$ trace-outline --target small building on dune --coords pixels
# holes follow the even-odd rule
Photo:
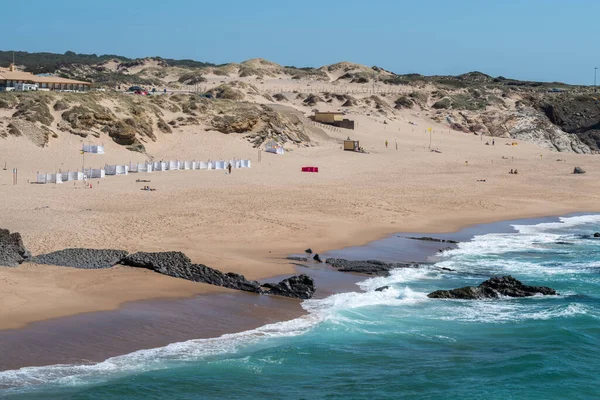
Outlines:
[[[346,151],[350,151],[359,152],[360,150],[360,146],[359,141],[353,140],[352,141],[349,137],[347,140],[344,140],[343,150]]]
[[[328,124],[332,124],[336,122],[337,121],[342,121],[344,118],[344,113],[342,112],[315,112],[314,120],[317,122]]]
[[[274,140],[271,140],[265,144],[265,148],[266,152],[269,152],[275,154],[284,154],[284,150],[283,146]]]
[[[344,118],[345,114],[342,112],[315,112],[314,121],[325,124],[347,129],[354,129],[354,121]]]
[[[92,83],[48,75],[35,75],[31,73],[16,70],[12,64],[9,68],[0,68],[0,91],[21,90],[58,90],[81,91],[89,91]]]

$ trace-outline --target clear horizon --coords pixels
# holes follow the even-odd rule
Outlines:
[[[69,0],[51,4],[37,0],[25,3],[11,2],[5,6],[6,15],[21,15],[27,18],[7,18],[4,22],[6,47],[18,51],[63,53],[67,51],[89,54],[112,54],[135,58],[159,56],[174,59],[188,59],[219,64],[262,58],[284,65],[317,67],[343,61],[381,67],[399,74],[416,73],[427,75],[457,75],[472,71],[515,79],[589,85],[594,84],[594,67],[600,66],[596,43],[595,18],[600,12],[600,2],[576,0],[567,5],[557,0],[532,0],[525,4],[512,0],[499,4],[483,4],[474,0],[463,0],[450,5],[441,0],[433,0],[426,5],[403,1],[377,1],[367,6],[356,0],[348,0],[341,6],[308,0],[300,7],[284,6],[273,0],[261,0],[250,4],[235,0],[225,4],[203,4],[187,0],[167,4],[156,0],[132,0],[125,4],[112,0],[91,4]]]

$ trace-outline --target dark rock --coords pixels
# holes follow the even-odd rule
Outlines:
[[[444,239],[440,239],[431,237],[407,237],[407,239],[423,241],[437,242],[441,243],[458,244],[459,242],[457,241]]]
[[[575,167],[573,173],[574,174],[585,174],[586,172],[586,171],[579,167]]]
[[[242,275],[234,273],[224,273],[201,264],[192,264],[189,268],[192,279],[189,279],[197,282],[206,283],[227,288],[250,292],[257,293],[262,293],[259,282],[253,281],[249,281]]]
[[[388,285],[380,287],[374,290],[377,292],[384,292],[382,291],[386,290],[390,288],[390,286],[386,286]]]
[[[307,262],[308,260],[308,258],[307,257],[293,256],[288,256],[287,259],[292,261]]]
[[[451,247],[444,247],[446,248],[439,249],[438,252],[441,253],[451,250],[453,250],[453,248]]]
[[[139,252],[126,257],[121,261],[125,265],[149,269],[165,275],[185,279],[196,282],[205,283],[232,289],[261,294],[271,294],[304,299],[312,297],[315,289],[313,280],[305,275],[295,276],[284,280],[277,284],[262,285],[270,289],[265,292],[257,281],[249,281],[242,275],[234,273],[225,273],[201,264],[192,264],[190,259],[184,254],[180,252],[169,252],[151,253]]]
[[[419,264],[413,263],[386,263],[378,260],[358,261],[352,261],[348,260],[331,258],[326,260],[326,263],[337,269],[339,272],[351,272],[369,275],[384,276],[389,276],[391,270],[399,268],[417,268]]]
[[[600,103],[594,93],[585,94],[552,96],[545,96],[534,102],[534,106],[546,114],[549,120],[566,132],[577,135],[581,141],[587,145],[593,150],[600,150]]]
[[[122,260],[122,264],[135,267],[150,269],[166,275],[189,279],[188,268],[192,261],[183,253],[179,252],[156,252],[152,253],[144,252],[138,252],[129,255]]]
[[[273,284],[267,283],[262,285],[264,293],[294,298],[305,299],[310,299],[314,294],[316,289],[312,278],[302,273],[301,275],[288,278],[283,280],[277,284]]]
[[[438,270],[451,272],[455,272],[455,270],[453,269],[448,268],[444,267],[437,267]]]
[[[537,294],[548,295],[557,295],[556,291],[548,287],[540,287],[523,285],[520,281],[510,276],[494,277],[484,282],[477,287],[466,287],[450,290],[441,290],[428,294],[428,298],[445,299],[462,299],[469,300],[492,299],[496,299],[502,296],[515,297],[529,297]]]
[[[81,248],[74,248],[70,249],[66,249],[46,254],[39,255],[32,258],[31,262],[39,264],[62,266],[84,269],[98,269],[109,268],[120,263],[122,259],[128,255],[128,251],[118,250],[90,249]]]
[[[309,248],[305,250],[305,253],[310,254],[314,253],[313,252],[311,248]]]
[[[320,254],[315,254],[313,258],[314,261],[321,263],[323,262],[319,255]]]
[[[599,232],[595,232],[597,233],[594,233],[593,237],[596,238],[600,238],[600,233]]]
[[[572,245],[575,243],[562,241],[558,241],[556,242],[555,243],[555,244],[560,245]]]
[[[4,229],[0,229],[0,266],[16,266],[30,259],[31,255],[24,245],[20,233],[16,232],[10,233],[9,230]]]
[[[223,287],[257,293],[261,293],[260,284],[255,281],[248,281],[244,276],[233,273],[224,273],[201,264],[192,264],[190,259],[184,254],[180,252],[167,252],[151,253],[139,252],[125,257],[122,262],[123,264],[135,267],[146,268],[169,276],[186,279],[191,281],[210,284]]]

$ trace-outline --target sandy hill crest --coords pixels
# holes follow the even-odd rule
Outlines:
[[[133,150],[144,151],[144,144],[189,126],[229,133],[244,134],[257,146],[269,137],[298,145],[312,145],[311,133],[303,134],[311,124],[308,120],[288,118],[274,105],[284,105],[307,117],[317,110],[342,111],[351,116],[363,116],[378,121],[410,121],[416,115],[460,132],[526,140],[552,150],[585,153],[600,151],[600,105],[589,88],[537,82],[526,82],[491,76],[475,71],[456,76],[426,76],[418,74],[398,75],[377,66],[371,67],[346,61],[317,68],[285,66],[260,58],[222,65],[200,63],[190,60],[171,60],[155,57],[129,60],[106,56],[94,64],[92,56],[81,55],[87,63],[62,64],[56,72],[60,75],[93,81],[95,86],[108,89],[105,93],[70,94],[52,93],[3,93],[0,97],[0,136],[27,136],[41,147],[60,134],[107,136],[112,140]],[[140,85],[160,92],[168,88],[168,95],[144,97],[122,94],[130,85]]]

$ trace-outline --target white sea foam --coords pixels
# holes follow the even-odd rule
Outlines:
[[[444,256],[467,256],[496,255],[510,252],[529,251],[556,251],[556,248],[546,248],[543,246],[555,244],[558,241],[565,240],[566,235],[565,230],[577,227],[594,224],[600,224],[600,215],[585,215],[587,216],[567,217],[560,218],[560,222],[544,223],[533,225],[512,225],[517,232],[501,233],[494,233],[475,236],[471,241],[459,243],[456,249],[449,250],[443,253]],[[568,247],[561,251],[569,252]],[[572,234],[566,237],[574,238]]]
[[[159,348],[138,351],[128,354],[110,358],[102,362],[86,365],[58,365],[38,367],[26,367],[20,369],[0,372],[0,388],[29,389],[33,386],[56,385],[70,386],[98,382],[124,375],[168,368],[181,363],[203,359],[212,356],[235,353],[244,347],[272,338],[292,337],[304,334],[324,321],[341,322],[340,311],[353,310],[368,306],[414,304],[427,299],[426,294],[415,292],[408,288],[402,289],[392,288],[381,292],[341,293],[324,299],[310,300],[301,303],[309,314],[293,320],[266,325],[256,329],[234,334],[227,334],[216,338],[192,340],[170,344]]]
[[[550,245],[560,240],[562,236],[558,234],[543,233],[527,234],[515,233],[498,233],[475,236],[471,241],[459,243],[456,249],[449,250],[442,255],[447,257],[460,256],[480,256],[484,255],[489,256],[518,252],[536,252],[555,251],[544,247],[544,245]]]
[[[574,303],[546,308],[541,308],[526,303],[518,303],[513,300],[509,301],[493,301],[465,302],[462,307],[453,308],[451,313],[446,313],[438,318],[443,320],[464,322],[481,323],[505,323],[529,320],[544,320],[573,317],[583,315],[590,314],[591,310],[582,304]]]
[[[311,314],[293,320],[266,325],[256,329],[234,334],[227,334],[217,338],[191,340],[183,342],[174,343],[158,348],[138,351],[128,354],[110,358],[102,362],[88,365],[58,365],[39,367],[26,367],[20,369],[0,372],[0,387],[25,387],[36,385],[52,384],[69,386],[100,381],[131,373],[142,372],[167,368],[175,363],[197,360],[211,356],[227,353],[234,353],[244,346],[270,338],[292,337],[305,333],[322,320],[320,315]]]
[[[532,276],[536,277],[566,275],[571,274],[587,274],[595,272],[591,264],[585,263],[572,263],[567,262],[555,265],[551,265],[516,259],[498,257],[492,258],[488,258],[466,259],[462,257],[457,257],[443,261],[437,264],[440,267],[444,267],[463,272],[476,273],[484,273],[487,275],[505,275]]]
[[[358,283],[361,288],[366,291],[371,291],[384,286],[417,281],[428,279],[435,279],[440,277],[441,273],[438,269],[434,269],[426,267],[419,268],[401,268],[390,271],[390,276],[386,277],[374,277]]]
[[[584,261],[563,261],[560,265],[552,263],[550,257],[546,261],[539,258],[545,255],[560,255],[567,259],[582,249],[570,246],[557,247],[555,242],[574,240],[579,231],[569,232],[568,229],[579,228],[586,230],[592,229],[594,224],[600,224],[600,214],[574,217],[560,218],[560,222],[544,223],[533,225],[515,225],[516,232],[487,234],[475,236],[471,241],[458,244],[457,248],[445,252],[437,266],[465,272],[490,274],[545,275],[576,274],[593,272],[594,265]],[[596,245],[593,241],[588,245]]]
[[[533,225],[513,225],[514,228],[521,233],[526,234],[533,234],[557,230],[564,230],[585,225],[600,224],[600,215],[595,214],[593,215],[587,215],[571,217],[560,217],[558,222],[544,223]]]

